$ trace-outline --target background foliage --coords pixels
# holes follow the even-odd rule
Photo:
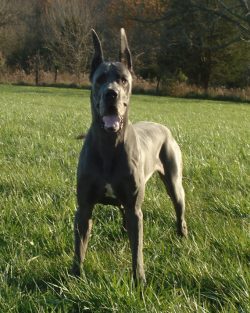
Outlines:
[[[0,0],[0,74],[7,71],[21,70],[28,74],[33,73],[36,85],[40,82],[41,71],[49,71],[54,73],[54,81],[57,81],[58,71],[73,73],[80,83],[82,75],[88,72],[90,54],[92,46],[90,42],[90,29],[95,28],[102,39],[106,53],[112,59],[116,59],[118,49],[117,45],[120,26],[126,28],[134,59],[135,72],[144,79],[155,80],[157,91],[176,82],[192,84],[199,86],[207,90],[209,86],[244,87],[249,85],[250,61],[250,51],[249,47],[250,33],[250,12],[248,0],[152,0],[148,1],[140,0],[128,0],[124,1],[104,0]]]

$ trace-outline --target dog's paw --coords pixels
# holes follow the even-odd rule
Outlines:
[[[70,271],[71,275],[77,277],[75,278],[79,278],[81,274],[80,267],[79,265],[73,264],[73,265]]]
[[[188,236],[188,232],[187,225],[185,221],[181,221],[183,222],[179,224],[177,224],[177,233],[179,236],[186,237]]]

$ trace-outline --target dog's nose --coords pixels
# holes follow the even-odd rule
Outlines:
[[[118,94],[115,90],[111,89],[109,89],[106,93],[105,98],[106,102],[110,104],[114,104],[118,96]]]

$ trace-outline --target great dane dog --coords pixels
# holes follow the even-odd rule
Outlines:
[[[92,30],[93,41],[95,51],[91,68],[90,78],[92,85],[91,98],[92,123],[86,136],[84,144],[80,154],[77,175],[77,194],[78,208],[75,215],[74,231],[75,239],[75,251],[73,265],[73,274],[79,277],[81,264],[84,259],[92,225],[92,212],[94,205],[98,203],[119,206],[122,212],[128,234],[132,255],[133,278],[137,281],[145,282],[145,277],[143,261],[143,216],[141,208],[144,197],[145,185],[152,174],[157,171],[165,185],[168,193],[171,198],[175,208],[177,220],[177,232],[183,236],[187,236],[187,228],[184,216],[185,206],[185,196],[182,184],[182,161],[181,152],[169,129],[162,125],[151,122],[140,122],[132,125],[128,118],[129,105],[132,86],[132,60],[124,29],[121,29],[121,38],[119,58],[119,62],[105,62],[100,41],[95,31]]]

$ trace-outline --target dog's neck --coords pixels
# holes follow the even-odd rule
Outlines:
[[[100,165],[103,169],[103,175],[108,182],[114,167],[121,158],[124,152],[125,143],[127,135],[129,131],[129,122],[128,117],[124,117],[123,127],[117,132],[109,132],[105,130],[97,120],[93,121],[90,129],[91,135],[93,142],[93,144],[96,150],[96,155],[100,161]]]

